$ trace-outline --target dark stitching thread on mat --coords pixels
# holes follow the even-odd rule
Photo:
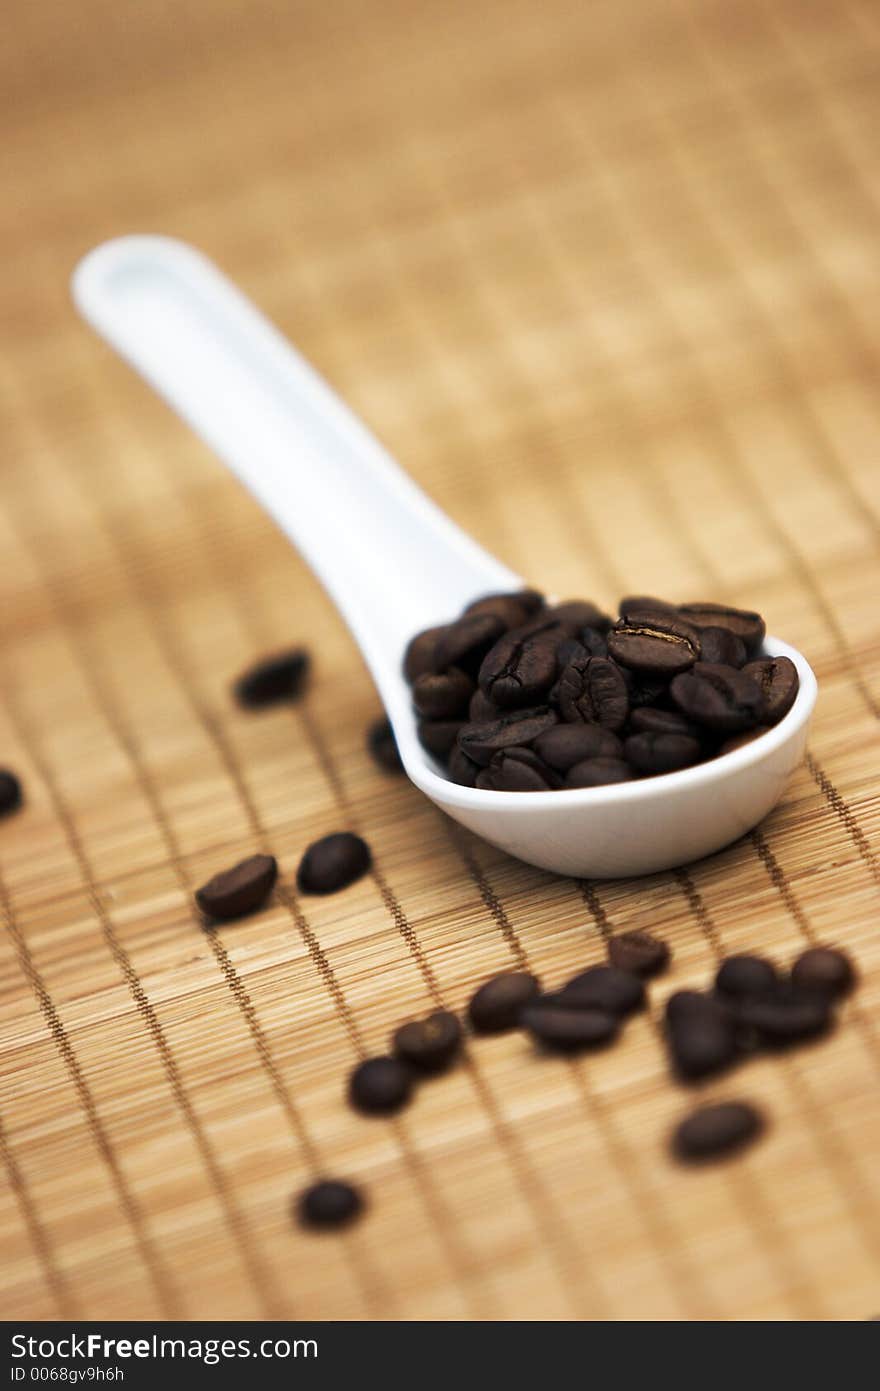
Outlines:
[[[51,1290],[62,1318],[70,1320],[76,1317],[77,1307],[68,1283],[57,1264],[53,1248],[22,1171],[13,1153],[5,1125],[0,1116],[0,1156],[6,1169],[9,1186],[15,1197],[32,1245],[47,1284]]]
[[[876,883],[880,886],[880,864],[857,820],[855,814],[827,774],[812,754],[808,752],[805,759],[806,765],[813,779],[829,804],[844,826],[857,852],[867,867]]]
[[[475,857],[467,835],[458,824],[443,816],[444,829],[477,889],[483,903],[498,927],[508,945],[518,970],[528,970],[527,954],[518,935],[487,877]]]
[[[38,970],[18,924],[6,886],[0,881],[0,897],[7,929],[13,941],[22,970],[36,998],[48,1029],[68,1071],[94,1143],[109,1172],[120,1204],[132,1229],[139,1252],[149,1275],[165,1317],[174,1317],[180,1308],[177,1292],[150,1238],[139,1204],[129,1188],[118,1159],[100,1118],[94,1098],[52,998]]]

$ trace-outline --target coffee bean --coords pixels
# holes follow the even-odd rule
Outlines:
[[[460,667],[470,675],[475,676],[486,654],[502,635],[506,627],[500,618],[490,613],[478,613],[464,616],[448,626],[438,638],[433,657],[433,669],[438,672],[444,671],[453,666]]]
[[[260,708],[284,701],[293,700],[301,694],[310,665],[309,654],[302,648],[294,648],[262,659],[244,671],[236,680],[233,687],[235,697],[241,705],[251,708]]]
[[[596,723],[614,731],[620,730],[625,723],[629,707],[625,683],[618,667],[610,659],[586,655],[569,662],[560,676],[558,697],[563,719],[568,722]]]
[[[472,761],[456,744],[450,751],[447,765],[450,779],[459,786],[476,787],[478,775],[482,772],[480,766]]]
[[[231,868],[215,875],[195,892],[195,899],[202,911],[210,918],[225,921],[241,917],[261,907],[268,897],[277,879],[277,860],[271,855],[257,854],[242,861]]]
[[[725,1102],[700,1107],[678,1124],[672,1138],[672,1150],[678,1158],[685,1161],[702,1161],[730,1154],[743,1148],[760,1134],[764,1127],[763,1119],[755,1107],[745,1102]]]
[[[750,955],[736,955],[728,958],[723,962],[716,976],[715,987],[722,995],[737,998],[747,996],[761,995],[774,990],[779,982],[779,976],[772,963],[761,957]]]
[[[556,642],[551,632],[541,632],[523,635],[516,630],[507,634],[494,645],[482,662],[478,678],[480,688],[487,697],[503,709],[535,705],[545,695],[555,680],[557,675]]]
[[[467,1013],[471,1025],[476,1032],[484,1034],[503,1032],[517,1027],[523,1008],[538,996],[540,988],[538,980],[532,975],[524,972],[505,972],[492,978],[479,987],[470,1000]]]
[[[645,988],[642,980],[638,975],[611,965],[593,965],[569,980],[559,992],[559,999],[566,1007],[599,1009],[616,1016],[622,1017],[643,1007],[645,1003]]]
[[[425,673],[418,677],[413,685],[413,702],[417,711],[423,718],[436,721],[452,719],[456,717],[465,717],[474,688],[474,682],[459,668],[451,667],[443,673]]]
[[[459,733],[465,726],[461,720],[441,721],[420,720],[417,726],[417,733],[420,744],[426,751],[439,758],[445,758],[455,745]]]
[[[339,1228],[353,1221],[364,1209],[364,1200],[358,1189],[345,1181],[325,1179],[315,1183],[304,1191],[297,1200],[296,1211],[300,1224],[306,1227],[317,1229]]]
[[[666,1034],[674,1069],[683,1080],[697,1080],[719,1073],[733,1064],[738,1053],[734,1023],[722,1004],[711,997],[691,991],[680,991],[671,996],[666,1005]]]
[[[458,1018],[450,1012],[441,1010],[433,1013],[425,1019],[406,1023],[396,1030],[392,1039],[392,1051],[397,1058],[424,1073],[438,1073],[446,1068],[460,1048],[462,1037],[462,1029]]]
[[[484,723],[470,723],[463,725],[458,735],[459,748],[473,761],[487,767],[495,754],[506,748],[527,747],[542,733],[556,724],[558,717],[548,706],[512,711],[497,720]]]
[[[609,960],[614,967],[644,978],[653,977],[666,969],[670,958],[670,952],[666,943],[645,932],[635,930],[612,936],[608,945]]]
[[[619,758],[622,754],[622,743],[615,734],[598,724],[559,724],[538,736],[533,745],[535,752],[552,768],[563,773],[584,759],[601,758]]]
[[[655,613],[668,615],[675,618],[678,614],[678,606],[652,596],[629,595],[621,599],[618,609],[620,618],[628,620],[634,615],[641,615]]]
[[[571,1052],[604,1045],[613,1041],[619,1031],[619,1017],[597,1008],[567,1008],[562,1000],[554,999],[545,1003],[540,1000],[522,1010],[521,1025],[535,1041],[552,1050],[564,1052]]]
[[[501,718],[505,712],[492,701],[486,697],[478,687],[474,692],[469,703],[468,714],[468,721],[472,723],[483,723]]]
[[[636,673],[622,666],[620,670],[625,683],[631,713],[644,707],[666,709],[669,705],[669,679],[660,677],[652,678],[646,673]]]
[[[764,638],[766,630],[763,618],[758,614],[715,603],[704,602],[679,605],[679,613],[690,623],[700,630],[709,627],[722,627],[732,632],[743,641],[749,654],[756,653]]]
[[[403,661],[403,669],[406,680],[412,685],[419,676],[435,669],[434,662],[437,644],[440,638],[446,631],[447,624],[424,630],[413,637],[406,648]]]
[[[769,1048],[781,1048],[816,1037],[826,1032],[832,1024],[831,1000],[819,993],[809,993],[782,982],[772,991],[759,995],[742,998],[736,1003],[736,1018],[741,1025],[755,1033],[759,1041]]]
[[[797,669],[789,659],[783,656],[765,658],[749,663],[744,669],[745,673],[757,681],[764,699],[762,718],[765,724],[772,726],[776,724],[788,713],[795,701],[799,687],[799,679]]]
[[[465,615],[489,613],[501,619],[507,629],[518,627],[524,624],[542,608],[544,603],[543,596],[535,591],[521,591],[516,593],[488,595],[469,604],[464,611]]]
[[[382,717],[373,722],[367,732],[367,748],[375,762],[383,771],[391,773],[400,773],[404,771],[393,730],[387,718]]]
[[[763,696],[757,682],[745,672],[721,665],[698,663],[691,671],[675,676],[670,684],[670,692],[676,705],[689,720],[713,730],[725,733],[734,733],[758,724],[763,714]]]
[[[691,736],[682,734],[645,732],[632,735],[624,742],[624,754],[628,762],[638,771],[647,775],[666,773],[687,767],[699,761],[702,751],[701,743]]]
[[[645,733],[682,735],[698,739],[700,732],[697,727],[686,720],[680,713],[647,706],[632,710],[629,720],[629,727],[633,734]]]
[[[608,635],[608,650],[610,657],[623,666],[647,674],[672,675],[686,670],[700,658],[701,652],[699,636],[695,628],[677,616],[656,612],[648,614],[635,614],[627,619],[620,619]]]
[[[547,609],[547,616],[564,628],[568,636],[575,637],[583,628],[593,628],[602,633],[606,632],[611,625],[611,618],[590,601],[571,600],[554,605]]]
[[[353,833],[342,832],[328,835],[314,842],[308,847],[300,862],[297,875],[298,888],[304,893],[325,894],[340,890],[362,877],[371,867],[371,853],[365,841]]]
[[[742,668],[747,660],[746,645],[738,635],[729,629],[718,627],[707,627],[700,629],[701,660],[708,663],[729,665],[735,668]]]
[[[855,985],[856,977],[854,967],[848,956],[837,948],[817,946],[808,949],[798,957],[791,970],[791,981],[796,988],[808,992],[815,992],[833,999],[849,993]]]
[[[389,1056],[379,1056],[363,1061],[355,1067],[349,1079],[348,1096],[353,1107],[364,1114],[391,1114],[401,1109],[410,1098],[413,1084],[413,1073],[409,1066],[397,1058]]]
[[[633,769],[623,758],[605,757],[596,757],[583,760],[572,766],[565,775],[565,787],[571,789],[597,787],[629,781],[634,777]]]
[[[0,817],[10,814],[22,805],[22,791],[19,778],[10,769],[0,769]]]
[[[552,790],[562,785],[559,776],[530,749],[513,747],[495,754],[487,768],[480,770],[476,779],[476,786],[482,790],[517,792],[531,792]]]
[[[601,633],[597,628],[585,627],[579,632],[579,641],[589,655],[605,657],[608,655],[607,640],[607,630]]]

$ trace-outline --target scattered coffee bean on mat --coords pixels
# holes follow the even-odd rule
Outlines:
[[[670,958],[670,950],[665,942],[645,932],[632,931],[612,936],[608,944],[608,954],[611,964],[621,970],[646,978],[659,974],[668,966]]]
[[[832,1002],[830,997],[821,993],[803,991],[792,986],[790,982],[780,982],[773,991],[740,999],[736,1004],[735,1015],[739,1025],[755,1033],[758,1043],[770,1049],[783,1048],[821,1036],[830,1029],[833,1022]]]
[[[795,961],[791,971],[791,981],[794,986],[805,991],[814,991],[835,998],[845,995],[853,989],[856,979],[855,971],[849,957],[842,951],[829,947],[816,946],[808,949]]]
[[[734,1063],[738,1053],[735,1026],[725,1006],[713,997],[699,992],[684,990],[671,995],[666,1005],[666,1033],[674,1070],[683,1081],[696,1081],[722,1072]]]
[[[21,806],[22,800],[22,791],[20,781],[16,775],[10,769],[0,769],[0,817],[10,814]]]
[[[355,834],[348,832],[340,832],[328,835],[311,844],[304,853],[297,872],[297,886],[303,893],[326,894],[340,890],[359,879],[371,868],[371,853],[365,841]]]
[[[231,868],[217,874],[194,893],[199,907],[210,918],[225,921],[243,916],[262,906],[271,892],[277,877],[277,860],[271,855],[257,854],[242,861]]]
[[[381,1056],[362,1061],[350,1075],[348,1093],[351,1104],[359,1111],[365,1114],[391,1114],[402,1108],[410,1098],[413,1084],[413,1075],[410,1067],[398,1059],[390,1056]]]
[[[536,1041],[548,1049],[567,1052],[596,1047],[611,1043],[617,1035],[620,1025],[620,1016],[597,1008],[573,1006],[569,1008],[562,994],[551,997],[545,997],[524,1008],[520,1017],[520,1024]]]
[[[423,1020],[407,1022],[395,1031],[392,1038],[392,1052],[397,1058],[423,1073],[437,1073],[445,1070],[459,1050],[462,1039],[462,1028],[457,1016],[450,1012],[441,1010],[433,1013]]]
[[[233,688],[236,699],[241,705],[251,708],[260,708],[297,698],[302,692],[310,665],[309,655],[304,648],[295,648],[265,657],[246,669],[236,680]]]
[[[611,965],[595,965],[575,976],[564,985],[559,993],[559,998],[567,1007],[597,1009],[621,1018],[645,1005],[645,987],[642,979],[633,973]]]
[[[301,1193],[296,1202],[296,1213],[300,1224],[308,1228],[321,1229],[339,1228],[348,1224],[362,1213],[364,1206],[364,1200],[359,1190],[346,1181],[324,1179],[315,1183]]]
[[[759,1135],[764,1128],[763,1118],[755,1107],[745,1102],[725,1102],[700,1107],[679,1123],[673,1134],[672,1147],[674,1154],[680,1159],[687,1161],[709,1160],[731,1154],[742,1149]]]
[[[393,730],[388,718],[382,717],[371,723],[367,732],[367,748],[376,764],[385,772],[396,774],[404,771]]]
[[[789,713],[798,692],[798,671],[788,659],[763,652],[764,622],[759,614],[708,602],[679,605],[646,596],[625,596],[616,622],[585,600],[550,605],[531,591],[526,601],[521,594],[487,596],[472,603],[458,619],[415,635],[404,653],[404,673],[412,688],[420,741],[427,752],[446,765],[449,777],[460,785],[495,792],[530,792],[610,786],[638,778],[671,774],[727,752],[735,740],[757,737]]]
[[[716,989],[724,996],[737,998],[765,994],[774,990],[779,985],[779,976],[773,964],[764,958],[750,955],[735,955],[728,958],[723,962],[716,975]]]
[[[538,997],[540,989],[539,982],[534,976],[524,972],[506,972],[493,977],[477,989],[468,1006],[468,1017],[471,1025],[477,1033],[487,1034],[503,1032],[518,1027],[523,1008]]]

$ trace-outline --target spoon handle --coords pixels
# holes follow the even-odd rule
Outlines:
[[[521,579],[485,552],[416,487],[369,431],[281,334],[209,260],[182,242],[158,236],[127,236],[96,247],[78,266],[71,281],[75,301],[82,315],[154,388],[235,473],[291,539],[334,600],[360,646],[384,698],[397,683],[401,653],[408,638],[420,628],[442,621],[482,592],[520,588]]]

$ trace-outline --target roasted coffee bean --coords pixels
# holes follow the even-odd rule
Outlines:
[[[426,1019],[405,1023],[394,1032],[392,1040],[392,1052],[400,1060],[421,1072],[436,1073],[444,1070],[450,1063],[460,1047],[462,1039],[462,1027],[456,1015],[448,1011],[440,1010],[429,1015]]]
[[[634,615],[641,615],[653,613],[666,614],[673,617],[678,616],[678,607],[667,601],[650,596],[634,595],[624,596],[620,603],[618,609],[620,618],[628,620]]]
[[[638,771],[646,775],[666,773],[687,767],[699,761],[702,753],[702,746],[698,740],[688,735],[669,733],[658,733],[645,732],[632,735],[624,741],[624,757]]]
[[[517,792],[531,792],[552,790],[562,785],[559,776],[530,749],[513,747],[495,754],[487,768],[480,770],[476,779],[476,786],[482,790]]]
[[[718,749],[719,756],[732,752],[753,742],[769,731],[769,725],[759,725],[724,741]]]
[[[620,1017],[624,1016],[643,1007],[645,1003],[645,988],[642,980],[638,975],[611,965],[598,964],[591,967],[569,980],[559,992],[559,999],[566,1007],[598,1009]]]
[[[302,648],[295,648],[277,653],[262,659],[244,671],[236,680],[233,688],[235,697],[241,705],[251,708],[260,708],[284,701],[293,700],[301,694],[310,665],[309,654]]]
[[[572,600],[551,606],[546,610],[548,617],[563,627],[568,635],[574,638],[583,628],[593,628],[602,633],[606,632],[611,625],[612,619],[589,601]]]
[[[736,1017],[741,1026],[755,1032],[759,1041],[769,1048],[783,1048],[795,1043],[817,1037],[828,1030],[832,1022],[831,1001],[827,996],[802,990],[783,982],[772,991],[759,995],[742,998],[736,1003]]]
[[[714,998],[691,991],[680,991],[671,996],[666,1005],[666,1023],[667,1037],[674,1069],[683,1080],[696,1080],[719,1073],[727,1068],[735,1061],[738,1052],[735,1025],[724,1006]]]
[[[612,936],[608,945],[608,954],[611,964],[620,970],[645,978],[653,977],[666,969],[670,958],[670,951],[666,943],[645,932],[635,930]]]
[[[391,773],[400,773],[404,771],[393,730],[388,719],[383,717],[376,720],[369,728],[367,734],[367,747],[376,764],[385,771]]]
[[[303,893],[326,894],[342,889],[362,877],[371,867],[371,855],[368,845],[358,836],[349,832],[329,834],[311,844],[301,859],[297,875],[297,885]]]
[[[560,676],[558,697],[563,719],[568,722],[596,723],[614,731],[620,730],[625,723],[629,707],[625,682],[618,667],[610,659],[586,655],[569,662]]]
[[[476,787],[478,774],[482,771],[479,765],[474,762],[455,744],[449,753],[447,766],[450,779],[459,786]]]
[[[757,652],[765,636],[765,624],[763,618],[757,613],[746,611],[715,603],[704,602],[679,605],[679,613],[690,623],[699,629],[710,627],[724,627],[743,640],[749,655]]]
[[[225,921],[243,916],[262,906],[271,892],[277,877],[277,860],[271,855],[257,854],[242,861],[230,869],[218,873],[195,892],[195,899],[202,911],[210,918]]]
[[[686,720],[680,713],[646,706],[633,710],[630,715],[629,726],[632,733],[673,734],[698,738],[700,734],[699,728]]]
[[[476,676],[483,659],[505,630],[503,621],[494,614],[483,613],[464,616],[448,626],[438,638],[433,656],[433,669],[438,672],[447,670],[451,666],[460,667],[470,675]]]
[[[10,814],[22,805],[22,791],[19,778],[10,769],[0,769],[0,817]]]
[[[763,715],[763,697],[758,683],[747,673],[727,666],[698,663],[692,670],[673,677],[670,687],[670,693],[676,705],[687,718],[697,724],[722,733],[734,733],[759,723]]]
[[[579,632],[579,641],[589,655],[605,657],[608,655],[607,640],[607,635],[595,628],[585,627]]]
[[[701,657],[700,638],[695,628],[677,616],[656,612],[643,614],[635,613],[630,618],[620,620],[608,634],[608,655],[621,665],[651,675],[670,676],[688,669]]]
[[[406,680],[412,685],[419,676],[435,669],[434,661],[437,644],[440,638],[446,631],[447,624],[424,630],[413,637],[406,648],[403,661],[403,669]]]
[[[364,1200],[359,1190],[349,1183],[338,1180],[322,1180],[312,1185],[299,1196],[296,1206],[297,1217],[301,1225],[309,1228],[320,1229],[339,1228],[353,1221],[364,1209]]]
[[[436,721],[465,717],[475,687],[470,677],[458,668],[451,667],[443,673],[426,673],[418,677],[413,685],[413,702],[417,711],[423,718]]]
[[[606,757],[596,757],[583,760],[572,766],[565,775],[565,785],[568,789],[597,787],[624,782],[634,779],[633,768],[622,758]]]
[[[494,645],[482,662],[478,676],[480,690],[497,705],[504,709],[535,705],[549,690],[557,676],[556,642],[552,632],[541,632],[522,635],[516,630],[507,634]]]
[[[760,995],[773,991],[779,983],[779,976],[773,964],[764,958],[751,955],[736,955],[728,958],[723,962],[717,974],[715,983],[716,989],[724,996],[732,998]]]
[[[683,1120],[676,1128],[672,1138],[672,1150],[678,1158],[685,1161],[701,1161],[723,1156],[740,1150],[761,1133],[765,1125],[760,1114],[752,1104],[741,1102],[725,1102],[700,1107]]]
[[[478,687],[474,692],[469,703],[468,714],[468,721],[472,723],[483,723],[501,718],[506,713],[492,701],[486,697]]]
[[[783,656],[759,659],[745,666],[744,672],[757,681],[764,699],[763,722],[771,726],[776,724],[788,713],[795,701],[799,687],[799,679],[797,669],[789,659]]]
[[[594,758],[608,758],[619,759],[622,754],[622,744],[618,736],[598,724],[559,724],[538,736],[533,745],[535,752],[552,768],[560,772],[566,772],[577,763]]]
[[[855,970],[848,956],[838,949],[822,946],[817,946],[808,949],[799,956],[791,970],[791,982],[794,987],[805,992],[816,992],[831,999],[840,997],[850,992],[855,985],[856,977]]]
[[[522,626],[543,607],[543,596],[534,591],[522,591],[517,593],[488,595],[471,603],[464,610],[465,615],[489,613],[501,619],[508,629]]]
[[[669,693],[669,679],[649,677],[647,673],[636,673],[621,666],[620,671],[625,683],[631,713],[644,708],[666,709],[670,706]]]
[[[538,996],[540,988],[538,980],[532,975],[524,972],[505,972],[492,978],[479,987],[470,1000],[467,1011],[470,1024],[477,1033],[487,1034],[503,1032],[517,1027],[524,1008]]]
[[[410,1098],[413,1084],[413,1074],[411,1068],[399,1059],[389,1056],[379,1056],[363,1061],[355,1067],[349,1079],[348,1096],[353,1107],[364,1114],[391,1114],[401,1109]]]
[[[459,747],[472,761],[487,767],[495,754],[506,748],[530,746],[539,735],[556,724],[559,717],[548,707],[542,706],[537,708],[512,711],[497,720],[484,723],[469,723],[462,726],[458,736]]]
[[[563,1001],[555,998],[545,1003],[540,1000],[522,1010],[521,1025],[536,1042],[553,1051],[572,1052],[604,1045],[613,1041],[619,1031],[619,1017],[597,1008],[568,1008]]]
[[[746,645],[738,635],[729,629],[718,627],[707,627],[700,630],[701,660],[708,663],[729,665],[735,668],[742,668],[747,660]]]
[[[467,726],[461,720],[441,721],[420,720],[417,726],[417,733],[420,744],[426,751],[439,758],[446,758],[455,745],[460,731]]]

